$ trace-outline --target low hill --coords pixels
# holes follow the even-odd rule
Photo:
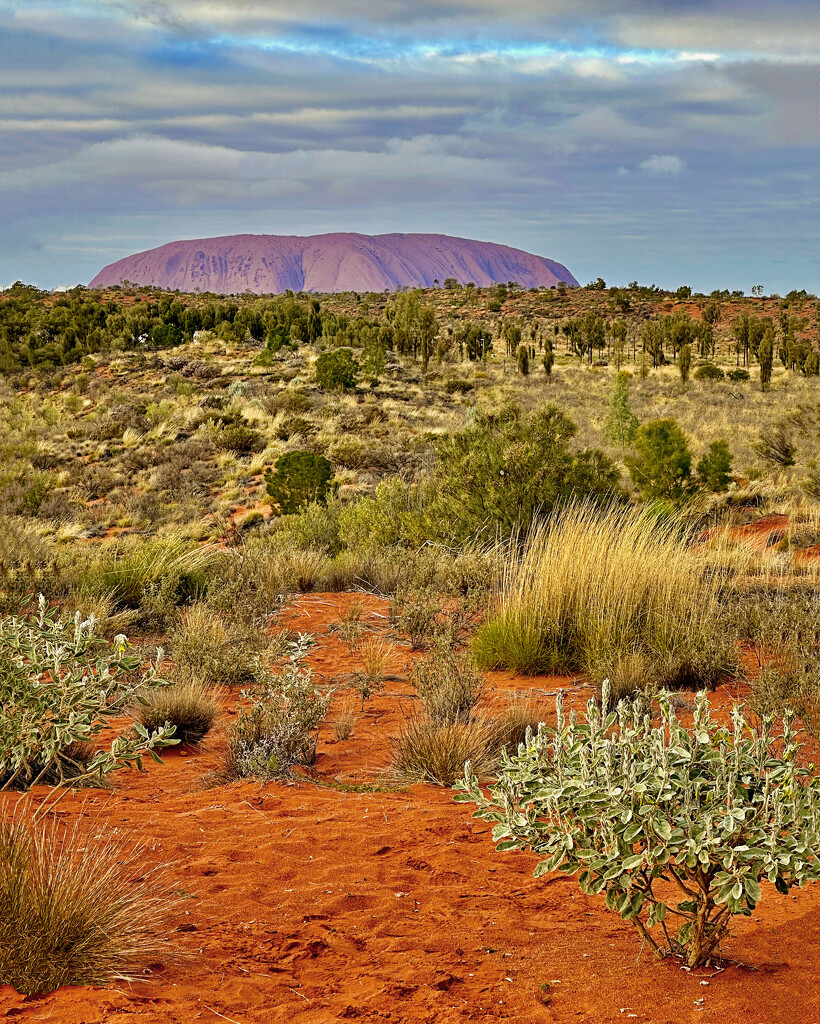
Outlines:
[[[516,281],[522,287],[549,287],[562,281],[571,286],[578,283],[564,266],[552,260],[503,245],[433,234],[390,234],[371,236],[353,233],[334,233],[313,236],[237,235],[174,242],[124,258],[106,267],[90,282],[90,287],[106,287],[126,281],[173,290],[233,294],[248,291],[262,295],[287,291],[327,293],[344,291],[377,292],[417,286],[430,287],[451,277],[462,284],[472,282],[481,287],[500,282]]]

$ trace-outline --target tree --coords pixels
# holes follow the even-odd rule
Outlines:
[[[691,346],[685,343],[680,350],[679,363],[679,369],[682,382],[686,383],[689,376],[691,365]]]
[[[691,455],[686,437],[674,419],[668,418],[648,422],[637,429],[632,443],[635,454],[624,459],[632,479],[644,500],[664,498],[674,501],[682,500],[691,491]]]
[[[770,384],[772,375],[774,343],[774,332],[773,328],[769,328],[765,333],[759,345],[758,354],[760,373],[761,390],[765,391]]]
[[[660,694],[658,725],[641,698],[609,706],[609,684],[604,682],[601,705],[591,700],[583,722],[565,715],[562,692],[557,699],[557,727],[540,726],[536,736],[529,730],[516,755],[503,754],[497,780],[488,797],[468,767],[455,800],[478,805],[476,816],[494,823],[493,838],[499,851],[530,849],[543,858],[535,868],[536,878],[556,870],[577,877],[583,892],[604,895],[607,907],[631,923],[658,956],[679,956],[689,968],[704,966],[718,955],[733,915],[751,916],[762,895],[760,883],[765,879],[781,893],[820,878],[820,780],[802,763],[791,711],[783,716],[782,736],[768,714],[757,729],[746,722],[742,708],[734,706],[729,727],[713,720],[706,692],[697,693],[691,731],[678,722],[669,693]]]
[[[502,325],[501,336],[505,341],[507,355],[512,355],[516,353],[522,339],[522,331],[519,324],[512,320],[508,320]]]
[[[726,491],[731,482],[732,458],[728,443],[723,439],[712,443],[706,453],[702,456],[697,465],[696,472],[701,486],[715,493]]]
[[[377,384],[380,377],[384,371],[386,360],[386,353],[382,344],[377,341],[367,345],[363,351],[360,363],[361,370],[365,377],[370,379],[372,385]]]
[[[426,372],[433,349],[433,344],[438,333],[438,326],[434,309],[429,306],[422,306],[419,312],[417,327],[423,368]]]
[[[518,368],[519,372],[524,376],[529,375],[529,352],[527,346],[519,343],[516,355]]]
[[[703,321],[713,328],[721,320],[722,314],[722,309],[719,302],[713,301],[705,306],[702,312]]]
[[[624,448],[631,443],[639,426],[639,421],[631,409],[629,402],[629,375],[622,371],[617,374],[609,399],[609,411],[605,425],[605,436],[612,442]]]
[[[350,390],[356,386],[358,365],[351,349],[343,348],[322,353],[315,362],[315,380],[323,390]]]
[[[306,451],[291,451],[280,457],[276,462],[272,470],[268,470],[265,477],[267,494],[271,497],[275,512],[281,515],[296,513],[307,506],[314,503],[325,505],[331,490],[332,464],[323,456]]]
[[[436,497],[430,513],[435,521],[431,528],[438,536],[453,541],[472,539],[493,540],[527,530],[537,515],[548,514],[556,503],[573,496],[610,500],[618,492],[619,474],[612,462],[602,453],[592,449],[573,452],[570,445],[577,428],[555,405],[546,405],[525,421],[517,407],[508,407],[493,415],[479,414],[473,426],[462,432],[443,436],[436,441],[437,462],[434,483]]]
[[[548,379],[551,379],[554,362],[554,353],[551,347],[544,353],[542,361],[545,373]]]
[[[621,363],[624,357],[628,330],[626,323],[622,320],[617,320],[612,326],[613,348],[615,356],[617,369],[620,371]]]

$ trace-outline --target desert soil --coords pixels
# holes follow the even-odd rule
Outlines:
[[[660,1024],[819,1024],[820,886],[784,898],[767,885],[755,916],[740,920],[725,947],[726,969],[685,972],[674,961],[655,961],[633,928],[580,892],[575,881],[556,874],[533,880],[534,855],[494,852],[488,824],[471,818],[469,805],[454,804],[451,792],[420,784],[400,791],[357,792],[328,787],[378,782],[389,755],[389,742],[413,708],[410,685],[394,680],[360,712],[359,696],[346,690],[337,701],[359,705],[352,737],[338,742],[329,723],[321,729],[315,782],[302,778],[290,784],[235,783],[210,787],[202,781],[220,768],[228,719],[196,750],[174,750],[159,764],[117,778],[114,792],[89,791],[64,798],[57,811],[61,825],[92,814],[147,841],[150,860],[171,863],[173,886],[181,897],[167,928],[169,955],[138,980],[102,988],[65,988],[43,997],[26,999],[9,988],[0,988],[0,1019],[61,1024],[204,1022],[319,1024],[339,1020],[407,1022],[513,1021],[531,1024],[641,1021]],[[358,657],[327,631],[350,601],[351,595],[310,595],[299,600],[287,624],[316,634],[319,643],[310,660],[321,678],[341,677],[361,666]],[[509,690],[527,691],[550,712],[553,692],[562,686],[579,708],[592,689],[568,679],[510,677],[501,673],[490,676],[496,697]],[[387,630],[387,603],[368,597],[366,619],[376,628]],[[390,674],[402,676],[410,653],[397,640]],[[715,697],[726,707],[738,692],[726,686]]]

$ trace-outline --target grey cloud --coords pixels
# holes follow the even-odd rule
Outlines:
[[[0,254],[0,280],[29,275],[40,283],[90,278],[102,261],[171,239],[241,231],[420,230],[445,231],[515,244],[562,259],[579,277],[620,276],[745,286],[756,253],[768,288],[791,275],[808,288],[820,268],[808,227],[818,205],[816,71],[810,60],[794,60],[805,4],[767,42],[764,29],[777,21],[771,5],[745,0],[747,36],[731,32],[737,3],[562,2],[486,3],[326,3],[316,0],[221,4],[190,1],[160,4],[110,2],[54,7],[58,17],[0,10],[0,195],[8,225]],[[413,60],[360,57],[329,45],[336,34],[345,44],[359,32],[402,44],[464,38],[496,40],[508,49],[466,47]],[[742,56],[712,61],[623,54],[623,47],[665,47],[664,31],[678,49],[713,47],[764,51],[768,58]],[[245,46],[245,37],[267,32],[314,42],[306,52]],[[561,30],[579,49],[516,50],[520,40],[548,40]],[[703,21],[699,44],[692,26],[693,9]],[[40,252],[26,246],[32,236],[44,241]]]

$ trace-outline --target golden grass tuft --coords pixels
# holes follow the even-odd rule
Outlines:
[[[168,957],[168,944],[157,934],[174,902],[164,890],[162,868],[145,868],[139,845],[131,845],[105,828],[90,832],[76,828],[61,837],[57,825],[36,827],[18,815],[0,823],[0,985],[10,985],[26,995],[44,994],[64,985],[107,985],[113,978],[136,978],[150,962]]]
[[[502,573],[493,609],[477,634],[474,649],[479,664],[487,668],[505,668],[526,673],[586,671],[599,679],[643,662],[647,667],[646,685],[679,685],[685,682],[712,683],[726,659],[726,649],[712,635],[717,617],[721,577],[679,518],[660,519],[629,507],[614,507],[601,511],[583,503],[569,506],[533,529],[519,554],[511,549]]]
[[[195,745],[201,742],[211,729],[220,712],[220,692],[218,688],[208,688],[196,678],[187,677],[168,686],[152,688],[145,698],[148,703],[137,707],[135,717],[150,732],[160,729],[167,721],[175,726],[174,738],[184,744]]]
[[[401,783],[429,783],[450,788],[464,774],[465,764],[470,761],[473,773],[480,778],[487,778],[492,772],[496,762],[494,729],[491,723],[476,721],[439,724],[426,718],[419,718],[408,723],[402,732],[392,743],[392,758],[389,775]]]

